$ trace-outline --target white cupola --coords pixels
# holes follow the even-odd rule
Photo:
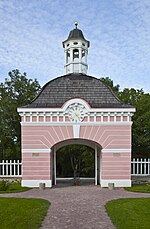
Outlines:
[[[87,59],[88,49],[90,45],[90,42],[85,39],[83,35],[82,31],[77,28],[78,24],[78,22],[75,22],[75,29],[73,29],[70,33],[68,37],[68,39],[63,42],[63,46],[65,54],[65,74],[74,73],[80,73],[87,74],[88,65],[87,64]]]

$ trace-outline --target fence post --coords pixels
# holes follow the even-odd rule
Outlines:
[[[140,175],[144,173],[142,173],[143,171],[143,159],[141,157],[140,170]]]
[[[4,160],[2,160],[2,174],[4,177],[5,173],[4,170],[5,172],[4,165]]]
[[[8,176],[8,160],[6,160],[6,176]]]
[[[137,176],[139,173],[139,162],[138,164],[139,160],[138,157],[136,163],[137,161]]]
[[[13,165],[14,163],[14,177],[16,174],[16,166],[15,159]]]
[[[12,176],[12,160],[10,160],[10,176]]]
[[[17,162],[17,175],[19,175],[19,159]]]
[[[133,170],[133,174],[135,174],[135,158],[133,158],[133,162],[132,160],[131,165],[133,169],[132,172]]]
[[[145,157],[144,162],[144,174],[146,174],[146,163],[147,161]]]

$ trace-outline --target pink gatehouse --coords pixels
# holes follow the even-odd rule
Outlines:
[[[78,29],[76,23],[76,28],[71,31],[67,39],[63,42],[63,46],[65,54],[65,75],[56,78],[46,83],[36,98],[29,104],[23,107],[18,108],[19,115],[21,116],[22,152],[22,186],[33,187],[38,187],[40,183],[45,183],[47,187],[51,187],[56,184],[56,173],[57,169],[56,162],[56,156],[58,149],[64,146],[72,144],[81,144],[89,146],[95,150],[95,185],[99,184],[103,187],[108,187],[108,183],[114,183],[115,187],[131,187],[131,129],[132,123],[131,118],[136,109],[133,106],[124,104],[115,96],[111,89],[95,77],[87,75],[87,71],[88,67],[87,62],[88,49],[91,43],[84,38],[82,31]]]

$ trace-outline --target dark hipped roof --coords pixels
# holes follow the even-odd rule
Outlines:
[[[63,45],[64,48],[64,44],[66,41],[72,40],[76,39],[74,40],[78,39],[82,39],[82,40],[87,42],[88,44],[88,48],[90,46],[90,42],[84,38],[84,36],[81,30],[80,30],[76,28],[72,30],[71,30],[67,39],[67,40],[66,39],[63,43],[62,41]]]
[[[121,102],[114,94],[110,88],[108,87],[98,79],[84,74],[77,74],[73,73],[71,74],[65,75],[54,79],[45,84],[38,95],[31,103],[23,107],[32,108],[60,108],[67,101],[74,98],[80,98],[84,100],[93,108],[126,108],[133,107],[130,105],[126,105]]]

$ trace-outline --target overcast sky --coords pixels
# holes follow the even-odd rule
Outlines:
[[[0,82],[3,82],[9,71],[18,68],[22,73],[26,71],[28,78],[37,78],[42,86],[48,81],[56,77],[64,74],[64,52],[62,46],[62,41],[68,37],[70,30],[74,29],[74,21],[80,22],[78,28],[82,30],[86,39],[89,40],[91,45],[89,49],[88,60],[89,69],[88,74],[98,78],[108,76],[113,80],[115,84],[120,84],[122,89],[126,87],[143,88],[145,92],[150,92],[150,0],[0,0]]]

